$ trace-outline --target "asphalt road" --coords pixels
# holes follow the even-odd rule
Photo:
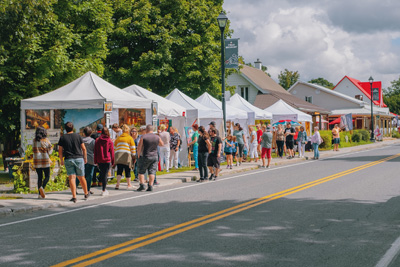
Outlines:
[[[79,204],[73,207],[47,210],[0,219],[0,266],[76,266],[173,266],[386,266],[400,266],[396,246],[391,246],[400,235],[400,181],[398,173],[400,158],[400,145],[380,149],[343,155],[339,152],[337,156],[318,161],[307,161],[289,166],[261,169],[232,176],[221,177],[219,181],[202,183],[188,183],[151,192],[129,192],[114,198]]]

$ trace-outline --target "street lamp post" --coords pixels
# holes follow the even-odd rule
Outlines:
[[[222,100],[223,120],[223,129],[226,136],[226,112],[225,91],[225,49],[224,32],[227,22],[228,19],[224,12],[222,11],[217,18],[218,23],[221,33],[221,71],[222,87],[221,92],[222,96]]]
[[[370,84],[371,94],[370,100],[371,98],[371,134],[370,141],[372,142],[376,141],[374,139],[374,126],[373,109],[373,81],[374,81],[372,77],[373,76],[370,76],[369,80]]]

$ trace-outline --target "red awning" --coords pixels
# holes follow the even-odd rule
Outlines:
[[[329,123],[329,125],[338,124],[340,124],[341,120],[341,117],[338,118]],[[354,119],[351,121],[354,122]]]

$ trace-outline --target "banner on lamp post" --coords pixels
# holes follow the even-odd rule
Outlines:
[[[374,101],[378,101],[380,100],[379,95],[379,88],[373,88],[372,92],[373,90],[373,94],[372,99]]]
[[[225,42],[225,68],[230,69],[238,69],[239,60],[238,51],[238,40],[240,39],[226,39]]]

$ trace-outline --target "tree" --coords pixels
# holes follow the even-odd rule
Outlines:
[[[307,82],[310,83],[311,83],[319,85],[327,88],[332,89],[334,88],[334,84],[325,79],[320,77],[320,78],[310,80],[310,81]]]
[[[108,45],[110,53],[106,61],[107,68],[104,76],[112,83],[122,88],[134,84],[147,88],[151,88],[157,94],[166,95],[176,87],[195,98],[206,91],[214,95],[220,95],[220,31],[216,19],[222,9],[222,0],[213,1],[201,0],[116,0],[114,4],[114,13],[115,29],[111,35]],[[224,33],[230,34],[229,27]]]
[[[2,143],[6,144],[6,150],[15,148],[20,139],[20,101],[25,98],[33,97],[50,91],[71,81],[89,70],[93,71],[101,75],[104,69],[102,61],[107,53],[106,41],[108,32],[112,29],[111,13],[110,5],[101,0],[81,1],[57,0],[44,0],[40,1],[26,0],[14,1],[6,0],[0,2],[0,91],[1,95],[0,130],[0,136]]]
[[[394,113],[399,114],[400,112],[400,76],[398,79],[391,82],[391,87],[389,87],[385,90],[384,91],[383,99],[385,104],[389,107],[389,110]]]
[[[300,74],[299,75],[298,71],[290,71],[287,69],[285,69],[283,73],[282,70],[278,76],[279,82],[279,83],[281,86],[287,90],[299,80]]]

